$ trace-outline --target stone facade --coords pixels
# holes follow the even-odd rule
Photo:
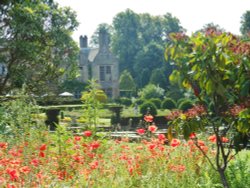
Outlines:
[[[108,33],[105,31],[100,31],[99,36],[99,48],[89,48],[88,43],[87,36],[80,36],[80,60],[79,64],[80,74],[79,80],[86,83],[90,79],[95,79],[100,84],[102,91],[103,89],[109,98],[117,98],[119,95],[119,63],[116,57],[110,52],[109,47],[109,42]]]

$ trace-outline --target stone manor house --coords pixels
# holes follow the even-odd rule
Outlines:
[[[88,48],[88,40],[87,36],[80,36],[80,49],[79,64],[80,74],[79,81],[86,83],[89,79],[93,79],[97,80],[98,84],[100,84],[102,90],[106,93],[109,98],[117,98],[119,95],[119,64],[117,58],[110,52],[109,47],[109,37],[107,31],[101,30],[99,33],[99,48]]]

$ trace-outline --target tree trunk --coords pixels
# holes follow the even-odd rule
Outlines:
[[[227,179],[225,175],[225,170],[219,169],[218,170],[218,171],[220,175],[221,181],[223,185],[224,188],[229,188],[229,185]]]

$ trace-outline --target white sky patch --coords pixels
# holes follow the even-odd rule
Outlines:
[[[179,19],[182,26],[186,29],[188,34],[190,34],[202,28],[205,24],[212,23],[217,24],[229,32],[236,34],[240,34],[240,23],[242,15],[248,10],[250,10],[250,0],[54,0],[62,6],[69,6],[77,12],[77,18],[80,23],[80,25],[73,35],[73,37],[77,42],[80,35],[86,35],[90,38],[99,24],[103,23],[112,24],[113,19],[117,13],[122,12],[129,8],[136,13],[148,13],[152,15],[163,15],[167,13],[170,13]]]

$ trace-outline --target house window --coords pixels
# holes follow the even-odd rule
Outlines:
[[[106,66],[106,74],[111,74],[111,66]]]
[[[104,66],[100,66],[100,81],[105,81],[105,67]]]
[[[111,67],[112,66],[100,66],[99,72],[100,70],[99,74],[100,72],[100,81],[111,81],[112,80]]]

